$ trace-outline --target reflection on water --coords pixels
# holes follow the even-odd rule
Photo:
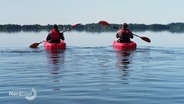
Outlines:
[[[116,51],[116,56],[118,61],[117,62],[117,66],[119,70],[120,68],[121,74],[121,78],[124,80],[128,79],[127,78],[128,75],[129,77],[129,65],[131,64],[133,56],[133,54],[135,51],[136,50],[126,51],[122,50],[120,51]]]
[[[59,80],[61,75],[60,74],[60,69],[61,71],[64,64],[64,54],[65,50],[59,50],[55,49],[57,50],[46,50],[47,54],[47,58],[49,63],[48,66],[49,64],[48,69],[49,67],[49,72],[52,76],[53,82],[57,83],[61,81]],[[55,88],[52,89],[54,90],[60,90],[60,89],[59,87],[55,87]]]

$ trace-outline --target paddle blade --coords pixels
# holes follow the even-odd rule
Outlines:
[[[29,46],[31,48],[37,48],[40,43],[34,43]]]
[[[43,43],[44,41],[45,40],[42,41],[38,43],[34,43],[29,46],[31,48],[37,48],[39,44]]]
[[[140,37],[141,39],[149,43],[152,41],[148,38],[146,37],[145,37]]]
[[[71,27],[70,29],[74,28],[82,24],[79,23],[77,24],[76,24],[72,26]]]
[[[108,22],[104,21],[99,21],[99,25],[100,24],[104,26],[110,26],[110,24]]]

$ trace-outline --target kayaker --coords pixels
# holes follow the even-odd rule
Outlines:
[[[125,22],[122,26],[122,28],[118,30],[117,34],[116,35],[117,41],[123,43],[128,43],[132,41],[130,39],[134,38],[133,37],[133,33],[128,29],[128,24],[126,23]]]
[[[48,43],[60,43],[60,39],[63,40],[65,40],[63,32],[61,34],[58,29],[58,25],[54,24],[53,27],[53,28],[49,34],[48,35],[46,39],[48,41],[50,42]]]

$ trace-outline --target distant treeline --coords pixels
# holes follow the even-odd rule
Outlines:
[[[129,30],[130,29],[133,31],[161,31],[178,32],[184,32],[184,23],[171,23],[166,25],[160,24],[153,24],[149,25],[143,24],[131,24],[130,22],[129,26]],[[0,32],[21,32],[19,31],[32,32],[49,31],[51,30],[53,25],[47,24],[49,25],[41,25],[37,24],[31,25],[26,25],[10,24],[6,24],[4,25],[0,25]],[[87,24],[78,26],[72,29],[73,30],[78,31],[95,32],[102,32],[117,31],[117,30],[111,27],[103,26],[97,23],[90,23],[92,24]],[[68,28],[73,25],[58,25],[60,31],[64,30]],[[121,24],[111,24],[113,27],[113,25],[117,27],[121,27]]]

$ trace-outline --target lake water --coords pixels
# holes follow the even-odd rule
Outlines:
[[[90,33],[86,32],[74,32],[66,32],[65,35],[67,45],[67,49],[63,51],[45,51],[41,43],[37,49],[28,48],[30,44],[44,40],[48,32],[42,32],[34,33],[30,32],[8,33],[0,33],[0,54],[1,58],[0,63],[1,63],[0,72],[0,103],[3,104],[77,104],[165,104],[183,104],[184,100],[184,53],[184,33],[154,32],[134,32],[139,35],[149,37],[152,41],[152,43],[148,43],[136,37],[133,39],[138,45],[136,50],[132,51],[115,51],[112,47],[112,42],[115,38],[115,32]]]

